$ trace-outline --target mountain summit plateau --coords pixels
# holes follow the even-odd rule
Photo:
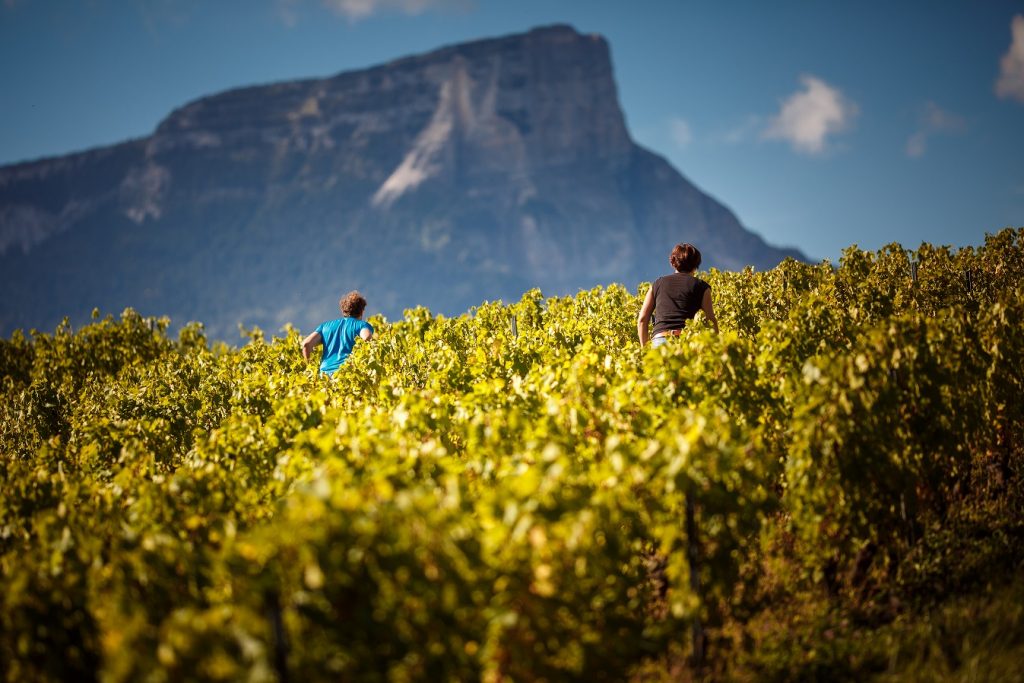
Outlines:
[[[51,329],[66,315],[83,322],[94,307],[113,312],[130,305],[145,314],[167,314],[175,324],[200,319],[215,338],[236,338],[238,322],[274,330],[290,321],[305,330],[336,313],[335,300],[345,291],[358,287],[370,300],[369,310],[393,317],[418,304],[452,315],[484,300],[514,300],[533,286],[555,295],[619,281],[631,289],[668,271],[667,254],[676,242],[691,241],[703,251],[705,268],[771,267],[787,256],[804,258],[797,250],[772,247],[744,227],[726,207],[700,191],[661,157],[632,141],[619,105],[607,40],[555,25],[522,34],[462,44],[331,77],[243,88],[202,98],[173,111],[150,136],[99,149],[0,168],[0,334],[18,327]]]

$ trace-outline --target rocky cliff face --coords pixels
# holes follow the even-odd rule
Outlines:
[[[514,36],[460,45],[331,78],[245,88],[201,99],[174,111],[150,137],[75,155],[0,168],[0,282],[6,294],[0,308],[0,333],[19,327],[51,328],[64,314],[82,320],[93,307],[116,312],[129,305],[147,314],[169,314],[176,323],[202,319],[216,337],[233,338],[238,321],[275,330],[288,321],[306,329],[335,314],[335,300],[344,291],[358,287],[370,298],[370,310],[394,316],[418,303],[451,314],[486,299],[514,299],[534,285],[553,295],[616,280],[631,288],[667,271],[666,255],[675,242],[691,241],[702,249],[707,267],[771,266],[799,252],[775,249],[744,229],[730,211],[696,189],[664,160],[632,142],[618,104],[608,45],[604,39],[558,25]]]

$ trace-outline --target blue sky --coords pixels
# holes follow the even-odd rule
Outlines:
[[[776,244],[798,246],[813,258],[836,258],[849,243],[872,249],[896,240],[911,248],[923,241],[956,245],[980,244],[986,232],[1024,224],[1024,4],[1005,0],[702,2],[675,0],[238,0],[0,0],[0,164],[71,152],[149,134],[172,109],[192,99],[242,85],[328,75],[467,40],[522,31],[542,24],[569,23],[582,32],[603,34],[610,41],[622,107],[635,140],[666,157],[693,182],[734,210],[743,223]]]

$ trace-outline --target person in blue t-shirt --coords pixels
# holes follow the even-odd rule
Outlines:
[[[349,356],[358,338],[368,341],[373,337],[374,330],[372,326],[361,319],[367,303],[365,298],[357,291],[351,291],[338,302],[343,317],[322,323],[317,329],[302,341],[302,356],[308,361],[312,350],[318,345],[322,343],[324,347],[320,369],[325,374],[332,375]]]

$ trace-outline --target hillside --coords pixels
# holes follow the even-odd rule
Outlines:
[[[1024,374],[1024,228],[989,236],[982,249],[847,250],[838,268],[788,261],[767,272],[707,272],[723,333],[716,335],[699,319],[671,346],[639,349],[634,320],[642,298],[617,285],[547,299],[534,289],[511,305],[488,303],[452,319],[419,307],[391,325],[377,317],[378,338],[360,346],[332,379],[303,361],[294,328],[271,340],[254,331],[242,349],[207,342],[197,325],[169,338],[166,322],[127,312],[74,330],[0,340],[0,627],[0,659],[7,680],[612,680],[1014,680],[1024,648],[1024,582]]]

